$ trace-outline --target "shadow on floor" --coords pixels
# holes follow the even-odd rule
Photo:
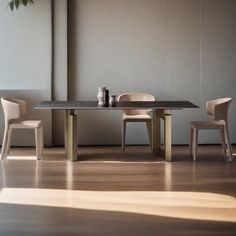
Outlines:
[[[21,205],[7,204],[0,204],[0,235],[9,236],[45,236],[81,236],[119,236],[124,235],[133,236],[145,236],[143,235],[154,236],[160,235],[166,236],[203,235],[211,235],[234,236],[236,231],[236,223],[230,223],[194,220],[186,220],[174,218],[153,216],[138,214],[91,210],[86,210],[58,207],[49,207]]]

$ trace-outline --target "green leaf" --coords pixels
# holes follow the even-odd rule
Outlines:
[[[14,8],[15,6],[17,10],[21,4],[25,6],[27,6],[29,4],[34,4],[34,0],[12,0],[8,3],[7,7],[11,7],[10,8],[13,12]]]
[[[10,4],[10,8],[13,12],[14,6],[14,1],[11,1]]]
[[[18,9],[20,2],[20,0],[15,0],[15,5],[17,10]]]
[[[28,0],[22,0],[23,5],[26,6],[27,6],[28,2]]]

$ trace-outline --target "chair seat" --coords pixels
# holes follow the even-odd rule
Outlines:
[[[132,115],[128,115],[124,114],[123,116],[123,120],[126,121],[148,121],[152,120],[152,117],[150,115],[146,114]]]
[[[192,128],[203,129],[220,129],[224,127],[225,126],[225,122],[224,120],[220,120],[218,121],[195,121],[191,122],[191,126]]]
[[[42,121],[38,120],[25,120],[23,121],[18,121],[10,124],[10,128],[25,129],[39,128],[42,124]]]

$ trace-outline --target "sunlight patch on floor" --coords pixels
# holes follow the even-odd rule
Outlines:
[[[58,207],[74,208],[79,209],[96,210],[133,213],[176,218],[187,219],[232,222],[236,222],[236,202],[235,198],[227,195],[203,192],[174,192],[168,191],[164,192],[158,191],[92,191],[66,190],[40,189],[10,188],[3,188],[0,193],[0,204],[16,204],[37,206]]]
[[[11,155],[7,156],[7,159],[10,160],[37,160],[37,157],[35,156],[16,156]]]

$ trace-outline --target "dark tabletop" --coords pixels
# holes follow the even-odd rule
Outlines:
[[[155,109],[177,110],[185,108],[198,108],[198,106],[197,106],[192,103],[188,101],[157,101],[129,102],[118,102],[117,101],[116,106],[108,106],[106,107],[102,106],[98,106],[98,102],[96,101],[44,101],[37,106],[33,108],[36,109],[58,110],[113,110],[134,109],[152,109],[157,110]]]

